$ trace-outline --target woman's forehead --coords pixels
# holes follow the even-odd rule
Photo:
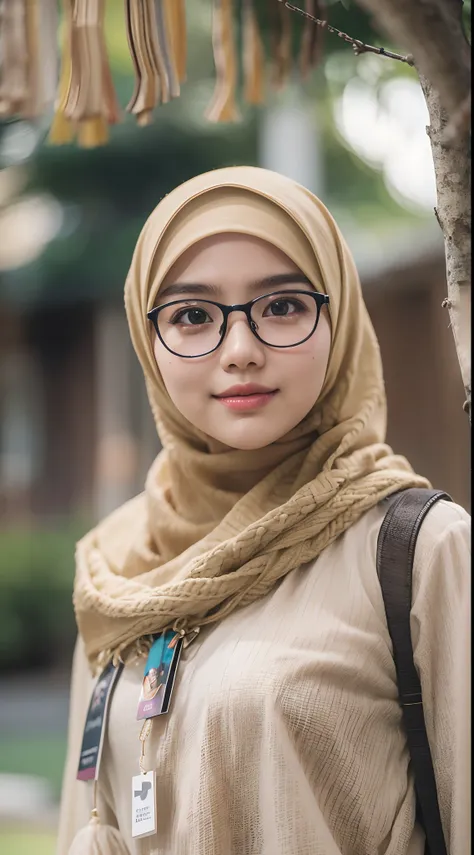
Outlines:
[[[142,270],[145,280],[143,292],[146,299],[146,311],[150,310],[156,303],[158,292],[164,292],[168,286],[184,279],[206,279],[207,284],[223,284],[223,278],[230,283],[229,287],[242,286],[270,274],[301,271],[317,290],[324,290],[324,278],[313,242],[303,224],[275,201],[259,197],[254,193],[231,190],[216,197],[207,194],[201,199],[194,199],[184,205],[177,215],[169,221],[158,237],[150,260],[150,245],[147,250],[149,261]]]
[[[238,233],[221,233],[204,238],[187,248],[170,269],[164,278],[161,290],[165,288],[170,282],[179,281],[194,273],[205,273],[209,279],[220,278],[224,275],[239,274],[243,276],[255,277],[260,272],[264,273],[284,271],[299,271],[298,266],[290,257],[270,242],[255,236]]]

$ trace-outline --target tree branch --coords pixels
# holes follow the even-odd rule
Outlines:
[[[285,7],[309,20],[318,26],[327,30],[327,31],[336,35],[344,41],[352,45],[355,54],[359,55],[363,53],[372,53],[406,63],[412,66],[414,65],[414,58],[410,55],[403,55],[389,51],[382,47],[378,47],[367,44],[358,39],[352,37],[331,25],[325,20],[319,19],[302,9],[285,0],[278,0],[284,3]]]
[[[462,25],[462,0],[390,0],[357,0],[358,5],[371,13],[378,27],[386,31],[395,42],[406,47],[414,57],[415,65],[419,73],[431,83],[439,93],[442,108],[451,116],[457,112],[470,90],[470,47],[465,36]]]

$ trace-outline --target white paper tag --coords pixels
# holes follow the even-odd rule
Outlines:
[[[155,770],[132,777],[132,837],[135,838],[152,835],[156,830],[155,787]]]

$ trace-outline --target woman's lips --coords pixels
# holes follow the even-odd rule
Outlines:
[[[235,411],[248,411],[263,407],[271,401],[277,393],[278,390],[264,393],[260,392],[243,396],[244,395],[221,396],[215,398],[228,408]]]

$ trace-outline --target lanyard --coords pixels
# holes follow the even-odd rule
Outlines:
[[[132,837],[137,838],[153,835],[156,829],[155,769],[147,771],[145,767],[145,745],[151,731],[153,718],[168,713],[182,649],[194,640],[199,632],[199,627],[189,632],[172,629],[161,633],[155,637],[147,657],[137,710],[137,720],[144,720],[139,737],[141,745],[139,764],[140,774],[132,777]],[[123,668],[123,664],[115,665],[111,662],[100,675],[93,690],[85,724],[76,779],[85,781],[94,780],[94,808],[96,797],[96,790],[111,698]]]

